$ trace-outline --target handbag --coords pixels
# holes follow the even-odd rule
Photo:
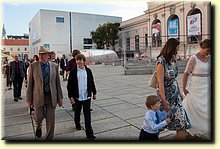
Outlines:
[[[155,70],[154,72],[148,81],[148,86],[153,88],[157,89],[157,73]]]

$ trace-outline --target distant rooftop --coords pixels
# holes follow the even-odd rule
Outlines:
[[[2,39],[2,45],[29,45],[29,40],[27,39]]]

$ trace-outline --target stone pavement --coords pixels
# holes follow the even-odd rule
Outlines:
[[[147,81],[151,75],[123,75],[123,66],[97,65],[88,66],[92,69],[97,89],[97,99],[92,101],[92,107],[93,111],[91,112],[93,129],[97,140],[137,140],[139,136],[140,128],[143,122],[146,110],[144,102],[147,96],[151,94],[156,94],[155,90],[147,86]],[[4,78],[2,85],[1,95],[2,101],[2,140],[35,140],[35,125],[31,117],[27,112],[25,100],[25,86],[22,90],[22,95],[23,99],[16,102],[13,101],[13,90],[5,90],[5,80]],[[84,118],[82,113],[81,115],[81,120],[83,129],[79,131],[75,129],[75,125],[73,119],[73,112],[67,96],[67,88],[66,90],[67,81],[61,81],[62,89],[64,97],[64,102],[63,107],[56,107],[56,116],[54,140],[87,140],[85,135],[84,126]],[[174,140],[175,131],[163,130],[160,135],[160,140]],[[45,119],[43,122],[43,137],[45,134]],[[182,83],[181,84],[182,74],[178,77],[180,88]],[[203,138],[207,138],[207,134],[200,134]]]

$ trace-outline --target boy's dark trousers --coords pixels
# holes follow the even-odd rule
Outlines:
[[[142,141],[148,141],[146,140],[151,141],[159,141],[158,136],[158,134],[157,133],[153,134],[147,132],[142,129],[141,130],[139,137],[139,140]]]
[[[82,107],[83,107],[84,119],[85,123],[86,135],[87,137],[93,135],[93,132],[91,124],[91,113],[90,109],[91,103],[91,99],[88,99],[84,101],[80,101],[76,99],[75,102],[76,102],[75,105],[75,117],[74,119],[76,127],[80,127],[80,115]]]

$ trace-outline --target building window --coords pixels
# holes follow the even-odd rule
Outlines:
[[[119,48],[123,49],[122,48],[122,40],[123,39],[119,38]]]
[[[148,45],[148,34],[145,34],[145,46],[147,49]]]
[[[20,48],[18,48],[18,51],[20,51]]]
[[[27,48],[25,46],[24,51],[27,51]]]
[[[139,50],[139,35],[136,35],[135,38],[135,50]]]
[[[199,43],[202,39],[202,14],[200,10],[198,9],[192,9],[187,15],[187,40],[188,44],[192,44]]]
[[[130,38],[127,38],[126,41],[126,50],[129,51],[130,49]]]
[[[13,51],[13,48],[10,48],[10,51]]]
[[[158,47],[162,46],[161,31],[161,21],[157,19],[153,21],[152,26],[152,47]]]
[[[62,17],[56,17],[56,23],[64,23],[64,18]]]
[[[84,46],[84,49],[92,49],[92,46]]]
[[[84,45],[85,44],[92,44],[92,39],[90,38],[83,38]]]
[[[179,40],[179,17],[176,15],[172,15],[168,18],[167,25],[167,33],[168,31],[167,35],[168,33],[168,38],[175,38]]]

